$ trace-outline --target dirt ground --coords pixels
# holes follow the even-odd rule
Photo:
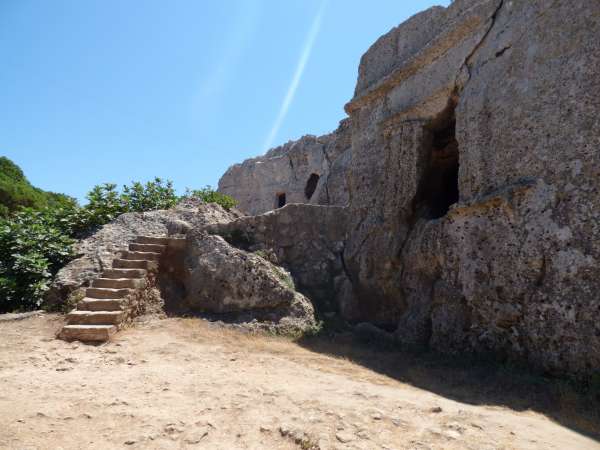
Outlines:
[[[600,440],[546,413],[542,414],[539,409],[552,410],[553,404],[529,407],[525,395],[502,393],[503,388],[485,391],[486,380],[474,381],[473,375],[463,378],[463,368],[444,372],[434,363],[396,353],[364,349],[354,355],[347,342],[322,342],[317,339],[298,344],[279,338],[249,336],[217,327],[199,319],[149,319],[117,334],[112,342],[97,347],[54,340],[54,334],[62,322],[61,316],[47,315],[0,323],[0,449],[180,449],[189,448],[228,449],[600,449]],[[593,429],[596,424],[583,421],[583,428]]]

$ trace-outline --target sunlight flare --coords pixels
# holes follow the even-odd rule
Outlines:
[[[294,74],[283,101],[276,119],[272,126],[263,146],[263,152],[271,148],[284,121],[295,96],[308,61],[310,57],[321,27],[324,14],[328,0],[324,0],[313,20],[309,32],[307,36],[296,68]]]

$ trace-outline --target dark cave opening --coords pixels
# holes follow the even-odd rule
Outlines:
[[[320,177],[317,173],[312,173],[309,178],[307,182],[304,190],[306,199],[309,200],[311,199],[317,187]]]
[[[457,203],[459,199],[459,186],[458,182],[459,168],[459,150],[456,135],[455,102],[451,101],[446,111],[425,128],[425,144],[424,152],[426,159],[426,167],[420,180],[415,198],[413,202],[413,210],[416,217],[423,218],[430,220],[440,218],[446,215],[451,205]]]
[[[280,193],[276,194],[276,202],[277,208],[280,208],[286,205],[286,194],[284,193]]]

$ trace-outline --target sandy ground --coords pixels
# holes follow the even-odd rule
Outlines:
[[[600,449],[599,442],[576,432],[537,412],[513,410],[504,406],[476,404],[458,401],[400,381],[343,358],[330,356],[282,339],[247,336],[217,328],[199,319],[152,319],[116,334],[113,342],[99,346],[62,342],[53,338],[62,317],[50,315],[0,323],[0,449],[110,449],[114,448],[175,449],[193,448],[228,449]]]

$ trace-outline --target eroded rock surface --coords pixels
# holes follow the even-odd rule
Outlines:
[[[297,204],[291,204],[282,208],[257,216],[245,216],[230,222],[217,224],[206,228],[209,232],[221,235],[234,245],[258,253],[289,270],[299,290],[309,297],[321,312],[338,311],[348,318],[359,318],[359,312],[351,294],[351,284],[345,271],[343,258],[344,244],[346,237],[347,211],[346,207]]]
[[[96,232],[76,244],[75,251],[79,256],[58,272],[50,289],[45,296],[45,300],[48,305],[57,305],[61,303],[68,297],[70,293],[83,286],[88,286],[90,281],[98,276],[105,269],[110,268],[116,252],[127,250],[129,244],[137,236],[166,236],[170,234],[178,234],[194,227],[201,227],[213,223],[231,220],[241,215],[234,211],[227,211],[215,204],[205,204],[195,201],[185,201],[173,209],[140,213],[129,213],[121,215],[114,221],[102,227]]]
[[[62,305],[72,292],[81,287],[86,286],[106,268],[110,268],[116,253],[127,249],[129,244],[139,235],[150,236],[185,235],[187,239],[178,239],[169,244],[161,256],[157,276],[157,289],[152,295],[158,297],[168,313],[218,313],[220,319],[237,324],[251,330],[266,330],[279,333],[302,333],[315,325],[314,309],[310,300],[295,290],[293,278],[286,270],[260,256],[232,246],[219,236],[207,234],[206,229],[213,225],[223,226],[242,217],[237,211],[227,211],[215,204],[207,204],[197,201],[186,201],[169,210],[124,214],[79,243],[77,250],[83,254],[59,272],[47,297],[48,305]]]
[[[238,207],[243,211],[250,214],[260,214],[290,203],[302,203],[336,205],[347,205],[348,193],[345,180],[350,151],[350,126],[348,120],[341,122],[339,128],[334,132],[327,135],[318,137],[310,135],[271,150],[264,156],[247,160],[228,169],[219,182],[219,191],[233,197],[239,201]]]
[[[285,333],[302,332],[314,325],[314,310],[311,301],[295,290],[293,279],[289,273],[260,256],[231,246],[222,237],[208,234],[202,230],[197,229],[187,234],[184,265],[185,269],[185,294],[184,305],[192,311],[222,314],[236,314],[238,322],[254,322],[256,327]]]
[[[583,0],[565,1],[455,0],[448,8],[434,7],[411,18],[378,40],[362,58],[354,98],[347,104],[350,150],[338,154],[337,181],[327,183],[329,193],[338,188],[347,191],[348,217],[342,261],[351,286],[351,301],[361,320],[396,329],[395,338],[402,343],[428,346],[447,352],[482,352],[522,360],[544,370],[588,374],[600,369],[600,326],[596,319],[600,306],[596,293],[600,287],[597,265],[600,255],[598,151],[600,141],[600,27],[600,3]],[[251,211],[274,208],[277,186],[288,186],[294,170],[273,164],[268,157],[251,162],[262,169],[234,168],[223,178],[229,192],[248,192],[243,204]]]

